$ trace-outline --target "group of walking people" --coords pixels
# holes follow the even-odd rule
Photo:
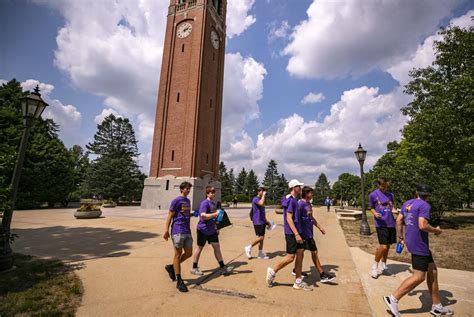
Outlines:
[[[382,274],[392,275],[387,264],[390,246],[396,243],[405,246],[412,256],[413,273],[392,294],[382,297],[393,316],[401,316],[397,305],[403,297],[426,279],[432,300],[431,314],[435,316],[452,315],[453,312],[441,304],[437,276],[437,268],[430,250],[428,234],[433,232],[436,236],[442,233],[439,227],[434,228],[428,223],[431,207],[428,202],[433,190],[429,185],[417,185],[416,197],[405,202],[395,221],[394,214],[397,212],[394,195],[388,191],[389,182],[381,176],[377,181],[377,189],[369,194],[369,205],[374,218],[379,245],[376,250],[374,262],[370,271],[371,278],[377,279]],[[193,215],[188,197],[192,185],[184,181],[180,186],[180,195],[171,202],[165,227],[164,240],[172,239],[174,250],[173,263],[165,266],[165,270],[180,292],[187,292],[188,289],[181,276],[181,263],[193,256],[193,263],[191,274],[202,276],[198,263],[203,249],[206,243],[211,245],[216,259],[219,265],[219,273],[226,275],[232,272],[233,266],[225,264],[220,250],[219,237],[216,221],[222,211],[217,208],[214,200],[216,192],[212,186],[206,187],[206,198],[201,202],[197,215],[199,219],[197,226],[197,251],[193,253],[193,240],[190,227],[190,219]],[[315,218],[312,208],[313,189],[294,179],[289,182],[289,194],[282,198],[284,235],[286,244],[286,255],[275,266],[267,268],[265,280],[268,287],[272,287],[278,272],[287,266],[294,263],[292,274],[295,278],[293,288],[299,290],[312,291],[313,287],[304,282],[303,261],[305,250],[310,251],[313,262],[323,284],[335,280],[335,275],[324,271],[319,260],[317,247],[314,237],[314,226],[324,235],[326,231]],[[250,214],[256,236],[250,244],[244,247],[244,253],[250,260],[254,246],[258,248],[257,258],[263,260],[270,259],[263,249],[266,231],[275,229],[275,224],[267,220],[265,209],[265,187],[259,187],[256,191],[256,195],[252,200],[252,208]]]

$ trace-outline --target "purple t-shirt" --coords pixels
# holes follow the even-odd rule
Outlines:
[[[383,193],[381,190],[377,189],[369,194],[369,205],[371,209],[375,209],[378,213],[382,214],[382,218],[379,219],[374,216],[375,223],[375,227],[384,227],[395,228],[396,226],[395,219],[394,219],[392,211],[394,207],[394,196],[391,192],[387,192]]]
[[[411,199],[404,203],[401,209],[401,213],[404,217],[405,229],[405,243],[409,252],[412,254],[423,256],[429,256],[430,253],[429,248],[428,232],[420,230],[418,219],[421,218],[429,219],[431,207],[427,202],[421,199]]]
[[[253,198],[252,203],[253,214],[252,221],[254,225],[261,225],[266,224],[265,206],[261,206],[257,204],[261,201],[261,198],[257,196]]]
[[[312,209],[311,203],[303,199],[298,202],[298,206],[299,212],[301,216],[301,220],[302,234],[305,239],[313,238],[314,234],[313,229],[313,222],[311,217],[310,216]]]
[[[190,214],[191,206],[190,201],[187,197],[178,196],[172,201],[170,205],[169,210],[174,212],[172,224],[171,234],[191,234],[190,225]]]
[[[208,213],[206,214],[215,213],[216,211],[216,207],[215,202],[211,200],[206,199],[201,202],[199,210],[199,221],[197,225],[197,229],[201,232],[206,235],[212,235],[216,233],[217,231],[217,227],[214,219],[207,220],[203,220],[201,217],[201,213]]]
[[[284,223],[284,233],[287,235],[294,235],[294,234],[289,225],[287,221],[287,213],[289,213],[293,214],[293,220],[295,224],[295,226],[299,234],[301,234],[301,219],[300,215],[298,211],[298,204],[297,199],[290,195],[287,199],[285,196],[282,200]]]

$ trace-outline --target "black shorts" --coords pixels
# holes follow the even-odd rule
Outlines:
[[[297,250],[300,249],[304,249],[304,243],[297,243],[296,239],[294,235],[291,235],[285,234],[286,246],[286,253],[289,254],[296,254]]]
[[[266,235],[265,234],[266,225],[264,224],[260,225],[254,225],[254,228],[256,236],[262,237]]]
[[[430,263],[434,263],[434,259],[433,259],[431,251],[429,251],[429,255],[427,256],[412,254],[412,265],[413,269],[425,272],[427,272]]]
[[[216,233],[212,235],[207,235],[197,230],[197,245],[202,247],[205,246],[206,242],[209,244],[214,243],[219,243],[219,241],[217,233]]]
[[[312,251],[317,251],[317,247],[314,238],[308,238],[304,240],[304,249],[307,250],[314,252]]]
[[[378,227],[376,228],[378,240],[380,245],[389,245],[397,243],[396,229],[395,228],[383,227]]]

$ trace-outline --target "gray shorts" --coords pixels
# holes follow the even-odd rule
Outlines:
[[[187,249],[192,248],[193,243],[193,239],[191,234],[187,234],[180,233],[172,235],[172,239],[174,247],[177,248],[183,248]]]

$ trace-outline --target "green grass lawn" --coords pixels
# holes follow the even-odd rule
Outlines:
[[[82,284],[77,276],[74,272],[72,267],[64,265],[61,261],[55,260],[43,260],[30,256],[15,254],[15,263],[16,269],[8,272],[0,273],[0,316],[74,316],[76,309],[80,304],[83,292]]]
[[[474,261],[472,261],[472,253],[474,249],[474,213],[470,212],[458,212],[460,213],[448,214],[442,219],[447,222],[441,222],[440,228],[444,230],[440,236],[435,236],[430,233],[430,248],[436,263],[438,267],[461,270],[474,271]],[[368,217],[372,233],[371,237],[362,237],[359,235],[360,221],[354,221],[340,220],[339,222],[344,232],[348,245],[352,247],[358,247],[367,252],[373,254],[378,245],[378,241],[373,223],[373,217],[369,216]],[[395,252],[395,245],[393,245],[389,254],[389,262],[390,259],[402,262],[411,263],[411,256],[405,249],[400,255]]]

